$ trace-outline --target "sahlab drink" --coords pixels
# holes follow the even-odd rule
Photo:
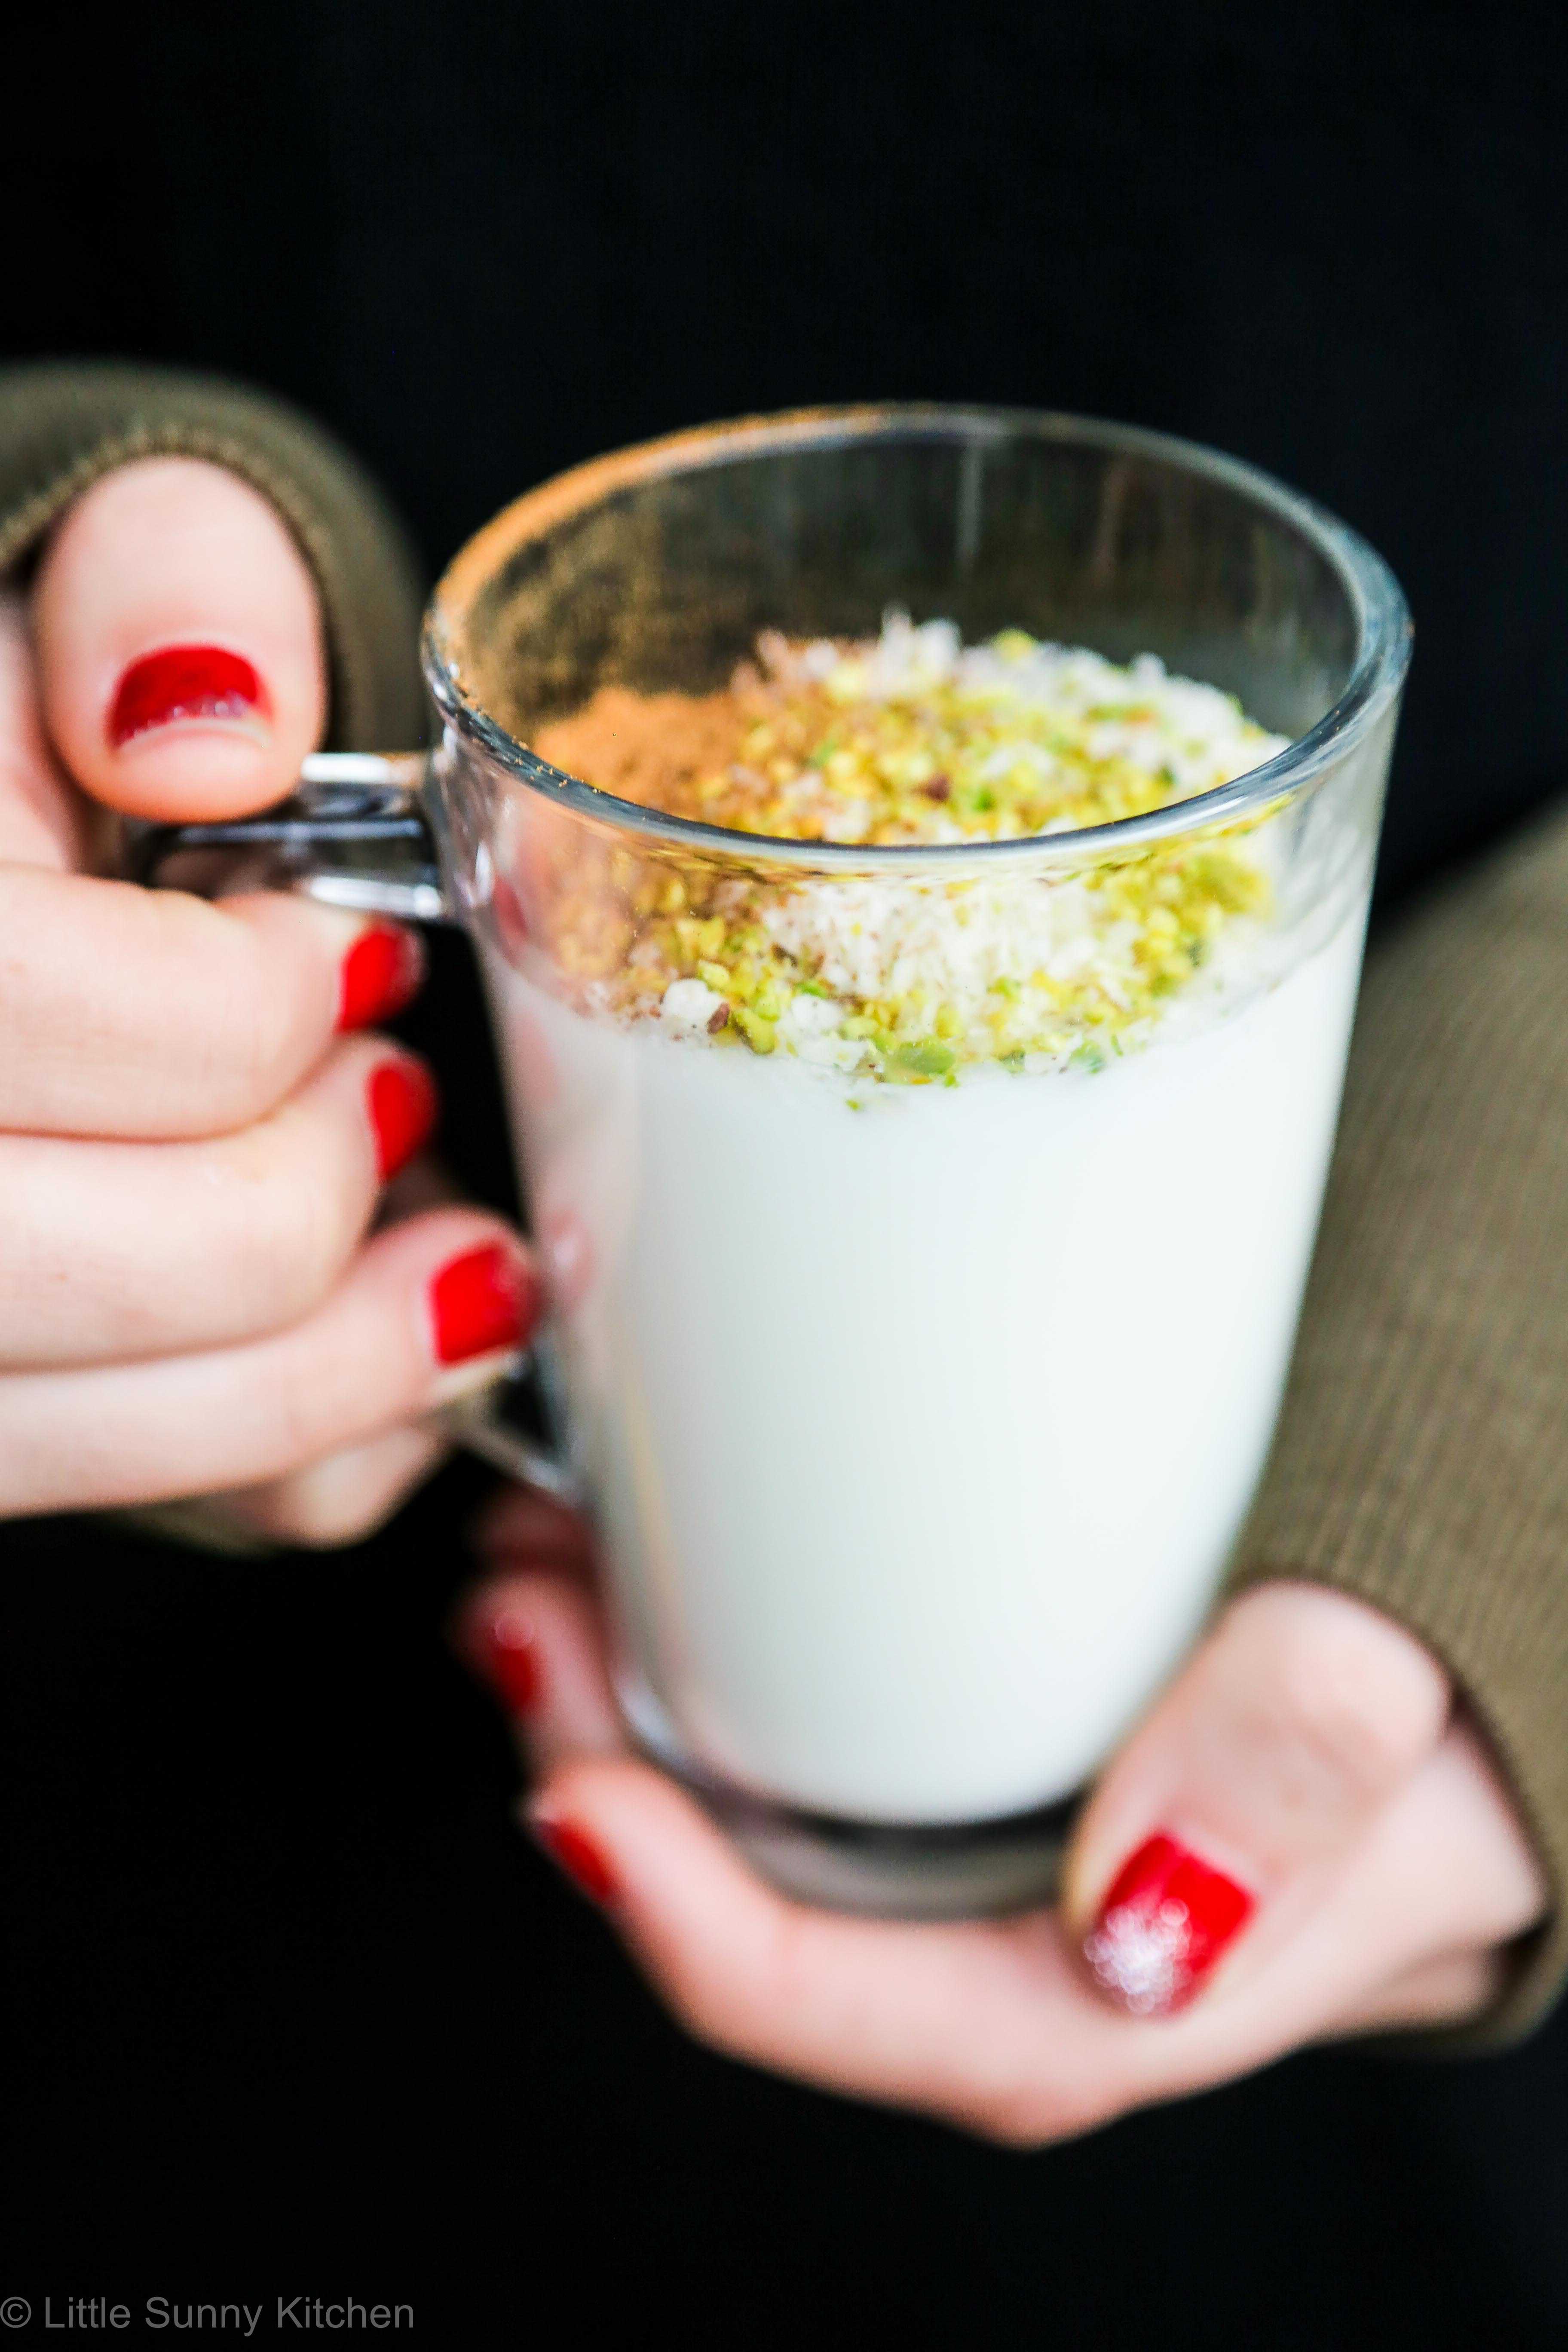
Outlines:
[[[1272,813],[1162,842],[1120,862],[938,876],[771,870],[763,839],[743,870],[644,854],[574,822],[521,846],[536,936],[507,940],[504,887],[489,966],[538,1229],[550,1265],[577,1465],[601,1528],[628,1712],[646,1742],[684,1771],[768,1802],[860,1823],[943,1825],[1024,1814],[1080,1788],[1174,1664],[1211,1604],[1265,1459],[1289,1359],[1334,1127],[1361,955],[1366,861],[1323,881],[1314,923],[1280,925]],[[872,644],[772,642],[726,695],[642,697],[614,688],[540,739],[546,758],[617,794],[765,838],[918,847],[1048,838],[1196,795],[1258,766],[1283,747],[1211,687],[1010,633],[980,646],[893,615]]]

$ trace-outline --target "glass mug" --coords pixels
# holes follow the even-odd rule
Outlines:
[[[597,1523],[624,1715],[639,1746],[693,1787],[773,1879],[808,1899],[916,1917],[1006,1908],[1044,1897],[1076,1796],[1195,1637],[1236,1547],[1268,1452],[1289,1358],[1335,1126],[1386,773],[1411,638],[1403,594],[1381,559],[1331,517],[1244,464],[1155,434],[1034,413],[914,405],[815,411],[693,431],[589,464],[521,498],[459,552],[433,598],[422,653],[441,734],[433,752],[312,757],[297,800],[247,823],[147,830],[137,849],[143,876],[206,890],[264,879],[353,908],[463,924],[483,968],[552,1312],[531,1363],[559,1436],[542,1444],[496,1397],[463,1411],[460,1434],[503,1466],[586,1501]],[[874,637],[889,607],[954,622],[967,643],[1009,628],[1217,684],[1290,747],[1219,790],[1088,830],[984,843],[874,847],[742,835],[621,801],[548,765],[529,741],[605,685],[711,691],[769,629],[796,639]],[[797,1061],[633,1017],[648,916],[706,922],[737,898],[830,928],[865,903],[909,919],[962,897],[1027,920],[1062,884],[1193,855],[1241,827],[1268,839],[1273,899],[1243,977],[1107,1068],[1054,1067],[848,1093]]]

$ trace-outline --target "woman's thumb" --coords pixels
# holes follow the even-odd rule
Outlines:
[[[1260,1587],[1236,1603],[1108,1769],[1080,1820],[1068,1866],[1063,1910],[1093,1982],[1110,2000],[1140,2015],[1162,2014],[1188,2001],[1234,1944],[1237,1971],[1274,1948],[1317,1899],[1366,1825],[1438,1744],[1451,1697],[1443,1667],[1411,1636],[1370,1607],[1320,1587],[1285,1582]]]
[[[304,756],[318,742],[326,714],[326,677],[318,597],[307,563],[279,515],[259,493],[219,466],[169,457],[135,461],[103,478],[73,506],[53,536],[35,579],[31,612],[42,709],[49,736],[74,781],[104,804],[140,816],[172,820],[230,817],[267,805],[289,792]]]

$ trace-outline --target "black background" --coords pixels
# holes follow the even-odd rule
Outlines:
[[[801,7],[339,6],[279,0],[265,12],[141,5],[92,42],[62,14],[9,42],[3,336],[8,355],[126,354],[207,366],[268,384],[325,418],[382,473],[435,569],[507,495],[595,450],[713,415],[847,397],[937,395],[1083,409],[1189,433],[1268,466],[1345,515],[1393,561],[1416,612],[1418,646],[1385,843],[1385,905],[1560,789],[1568,763],[1563,36],[1557,9],[959,6],[935,13]],[[1299,2347],[1568,2342],[1568,2035],[1558,2022],[1519,2054],[1458,2068],[1330,2053],[1061,2150],[1023,2158],[780,2085],[690,2049],[637,1987],[603,1929],[514,1835],[506,1738],[440,1641],[481,1478],[455,1467],[375,1542],[341,1558],[224,1565],[62,1522],[5,1534],[3,1784],[10,2077],[3,2294],[411,2296],[427,2340],[475,2341],[485,2313],[519,2336],[555,2301],[593,2342],[631,2297],[715,2342],[820,2326],[935,2342]],[[505,1200],[504,1151],[461,949],[447,944],[432,995],[406,1025],[444,1070],[451,1151],[475,1190]]]

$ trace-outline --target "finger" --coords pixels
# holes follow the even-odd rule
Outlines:
[[[229,1132],[267,1114],[321,1060],[335,1031],[389,1017],[415,993],[424,969],[416,935],[286,894],[265,892],[211,904],[183,894],[16,866],[0,871],[0,1130],[165,1140]]]
[[[477,1517],[472,1532],[473,1546],[489,1570],[499,1575],[510,1571],[524,1573],[538,1566],[587,1579],[593,1570],[593,1546],[589,1524],[581,1513],[532,1487],[509,1482],[497,1489]]]
[[[1324,1983],[1385,1982],[1445,1954],[1503,1947],[1539,1922],[1547,1898],[1544,1874],[1496,1765],[1471,1725],[1461,1717],[1453,1723],[1436,1750],[1373,1823],[1322,1914],[1299,1939],[1309,1958],[1291,1953],[1289,1969],[1300,1976],[1310,1970],[1317,1952]],[[1333,2014],[1348,2005],[1350,1993],[1332,1998]]]
[[[185,457],[156,457],[124,466],[94,485],[69,510],[47,546],[33,588],[32,618],[46,726],[69,772],[94,798],[128,814],[165,819],[217,818],[258,809],[287,793],[323,729],[327,681],[318,598],[305,559],[272,505],[225,468]]]
[[[602,1622],[581,1580],[582,1525],[565,1512],[537,1513],[516,1493],[500,1502],[491,1519],[534,1565],[491,1577],[468,1598],[457,1624],[456,1645],[500,1699],[542,1784],[526,1817],[582,1892],[604,1905],[668,2004],[696,2037],[756,2062],[835,2088],[934,2109],[990,2130],[1015,2092],[1016,2047],[1040,2047],[1051,2030],[1053,1996],[1103,2036],[1108,2020],[1078,1982],[1049,1919],[931,1930],[811,1911],[773,1893],[684,1790],[632,1757],[612,1692]],[[541,1545],[559,1544],[563,1558],[548,1570],[539,1565]]]
[[[1379,1990],[1436,1958],[1520,1932],[1539,1912],[1540,1877],[1479,1750],[1457,1728],[1379,1816],[1332,1892],[1268,1965],[1171,2017],[1133,2018],[1112,2009],[1087,1987],[1053,1917],[949,1927],[905,1927],[811,1911],[773,1894],[685,1793],[641,1762],[574,1758],[549,1776],[531,1807],[544,1843],[581,1888],[602,1905],[671,2008],[699,2038],[738,2055],[835,2089],[930,2110],[1012,2144],[1035,2145],[1089,2129],[1132,2109],[1230,2079],[1373,2015]]]
[[[538,1317],[539,1283],[528,1253],[494,1218],[455,1209],[416,1218],[376,1235],[322,1306],[283,1331],[240,1346],[135,1364],[8,1375],[0,1380],[0,1477],[16,1512],[136,1505],[233,1489],[283,1476],[428,1412],[484,1382],[510,1360]]]
[[[1170,2020],[1138,2021],[1112,2012],[1082,1985],[1054,1922],[1046,1917],[945,1928],[904,1927],[810,1912],[771,1893],[686,1794],[639,1763],[612,1761],[616,1733],[599,1626],[566,1572],[496,1577],[473,1598],[468,1622],[477,1635],[500,1619],[506,1643],[526,1653],[526,1683],[510,1707],[546,1777],[538,1800],[560,1858],[602,1902],[678,2013],[705,2041],[829,2086],[933,2109],[1001,2138],[1035,2144],[1248,2069],[1308,2038],[1460,2012],[1490,1990],[1491,1964],[1464,1965],[1466,1948],[1514,1936],[1538,1913],[1542,1883],[1495,1772],[1468,1727],[1458,1725],[1379,1819],[1309,1930],[1248,1982]],[[498,1509],[525,1555],[531,1538],[521,1497]]]
[[[1002,1926],[912,1927],[814,1910],[784,1898],[761,1880],[689,1795],[647,1764],[620,1758],[575,1757],[545,1778],[527,1811],[533,1831],[582,1892],[602,1905],[672,2011],[697,2039],[735,2056],[839,2091],[926,2109],[1005,2137],[1021,2078],[1032,2091],[1031,2126],[1041,2137],[1078,2128],[1099,2113],[1098,2058],[1078,2030],[1085,2012],[1091,2034],[1114,2022],[1082,1988],[1047,1915]]]
[[[451,1449],[437,1429],[418,1425],[395,1429],[360,1446],[338,1452],[283,1478],[215,1496],[205,1507],[246,1531],[282,1545],[313,1549],[341,1547],[360,1541],[385,1521]]]
[[[423,1064],[376,1038],[342,1040],[313,1076],[266,1119],[214,1141],[148,1144],[0,1135],[0,1193],[7,1206],[0,1229],[0,1364],[11,1369],[137,1359],[229,1344],[290,1324],[320,1303],[342,1275],[374,1210],[381,1184],[421,1148],[436,1122],[436,1087]]]
[[[840,2090],[932,2110],[1010,2138],[1020,2080],[1029,2085],[1029,2137],[1078,2128],[1099,2110],[1100,2055],[1126,2031],[1082,1987],[1051,1917],[921,1928],[811,1910],[774,1893],[684,1790],[633,1757],[614,1697],[603,1622],[582,1578],[583,1536],[570,1515],[512,1491],[486,1516],[494,1541],[508,1540],[531,1565],[494,1575],[469,1596],[457,1623],[457,1646],[501,1701],[540,1784],[528,1821],[580,1889],[604,1905],[660,1993],[696,2037],[747,2059]],[[1051,2052],[1067,2060],[1048,2085],[1044,2078]]]
[[[1229,2056],[1225,2072],[1238,2072],[1300,2043],[1348,2031],[1374,2012],[1389,2024],[1406,2021],[1394,2007],[1389,1989],[1458,1955],[1478,1954],[1494,1958],[1541,1917],[1545,1892],[1542,1872],[1495,1767],[1468,1724],[1455,1722],[1431,1757],[1376,1816],[1321,1901],[1310,1908],[1291,1935],[1248,1969],[1227,1973],[1204,2000],[1173,2019],[1152,2018],[1136,2029],[1142,2036],[1190,2042],[1199,2054]]]
[[[1505,1964],[1497,1953],[1475,1951],[1441,1956],[1401,1974],[1349,2006],[1334,2022],[1334,2038],[1373,2032],[1450,2024],[1482,2013],[1496,1998],[1505,1976]]]
[[[65,872],[83,862],[86,847],[83,803],[70,788],[46,738],[37,700],[34,661],[25,609],[19,595],[0,593],[0,863],[33,864]]]
[[[1360,1603],[1317,1587],[1284,1583],[1257,1589],[1235,1605],[1108,1770],[1080,1821],[1068,1865],[1064,1907],[1100,1991],[1139,2015],[1166,2012],[1195,1996],[1215,1968],[1255,1968],[1291,1935],[1377,1814],[1437,1746],[1448,1714],[1449,1688],[1438,1662],[1391,1621]]]
[[[531,1568],[490,1579],[466,1599],[454,1628],[454,1645],[500,1703],[518,1738],[526,1765],[535,1773],[547,1773],[570,1757],[626,1753],[627,1743],[609,1677],[598,1614],[580,1572],[585,1547],[580,1521],[558,1508],[531,1552]],[[553,1537],[560,1546],[552,1559],[548,1546]]]

